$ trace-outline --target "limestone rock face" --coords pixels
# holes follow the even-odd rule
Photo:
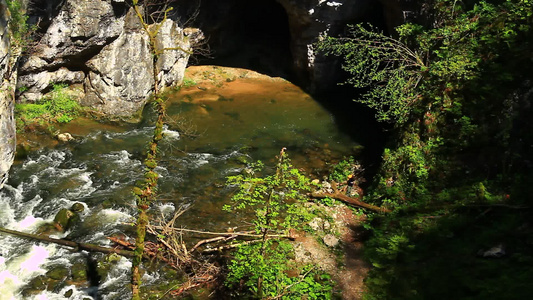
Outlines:
[[[336,35],[344,29],[346,24],[354,20],[362,19],[374,5],[374,1],[368,0],[337,0],[333,1],[329,0],[277,0],[284,8],[287,13],[288,17],[291,36],[291,49],[295,62],[295,66],[303,80],[309,81],[311,90],[319,90],[321,86],[330,86],[338,81],[335,75],[338,71],[338,66],[333,63],[331,58],[326,58],[315,51],[313,44],[317,42],[319,38],[322,34]]]
[[[185,31],[174,22],[168,19],[162,24],[162,25],[156,38],[159,49],[179,49],[177,50],[167,50],[162,52],[157,62],[156,67],[158,70],[158,80],[162,86],[171,86],[183,80],[184,73],[183,71],[187,66],[191,44],[194,43],[194,37],[195,32]],[[188,39],[184,39],[187,32]]]
[[[408,20],[420,14],[421,2],[412,0],[382,0],[378,1],[372,0],[277,0],[287,12],[291,35],[291,48],[296,69],[300,72],[300,77],[310,82],[310,90],[320,91],[320,86],[330,86],[338,83],[338,67],[332,57],[324,57],[316,52],[313,45],[319,39],[322,34],[336,36],[344,31],[347,24],[363,21],[375,22],[375,19],[383,19],[389,31]]]
[[[9,34],[7,30],[8,26],[8,13],[7,6],[4,0],[0,0],[0,190],[7,180],[8,172],[14,160],[15,148],[15,137],[14,104],[13,92],[14,86],[13,82],[14,78],[10,73],[12,64],[12,60],[10,56],[10,49]]]
[[[149,38],[144,32],[142,27],[133,10],[130,10],[125,18],[124,31],[117,39],[105,47],[93,58],[86,63],[90,70],[85,80],[85,85],[87,92],[82,104],[96,108],[103,113],[119,116],[125,116],[137,111],[144,105],[144,101],[150,94],[154,83],[152,58],[149,47]]]
[[[20,78],[17,85],[19,101],[38,101],[55,83],[82,84],[85,93],[80,100],[81,104],[92,108],[111,118],[129,118],[141,110],[152,92],[154,81],[152,56],[149,46],[149,39],[135,13],[124,1],[114,0],[65,0],[55,18],[53,18],[32,56],[25,58],[19,70]],[[189,56],[188,51],[190,46],[184,37],[182,30],[172,20],[167,20],[161,27],[157,41],[166,48],[183,49],[164,51],[157,63],[159,78],[167,86],[181,82]]]

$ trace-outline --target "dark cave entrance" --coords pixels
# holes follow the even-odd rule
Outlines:
[[[215,0],[202,0],[196,8],[189,7],[189,10],[196,9],[199,14],[187,25],[201,28],[206,37],[210,52],[210,57],[196,57],[197,61],[190,61],[194,64],[205,65],[216,65],[250,69],[271,76],[282,77],[289,80],[293,79],[293,61],[290,46],[291,39],[289,29],[288,17],[283,7],[274,0],[229,0],[225,1]]]

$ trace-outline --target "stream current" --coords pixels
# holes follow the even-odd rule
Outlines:
[[[171,122],[166,128],[160,150],[161,159],[156,170],[160,175],[160,189],[159,200],[151,210],[153,214],[169,217],[179,208],[188,208],[178,221],[179,226],[199,230],[225,230],[229,227],[241,227],[244,223],[238,215],[222,212],[222,207],[229,199],[232,191],[224,185],[226,177],[243,171],[247,163],[260,160],[272,166],[280,149],[285,146],[294,166],[304,170],[314,178],[323,176],[332,164],[347,156],[356,154],[359,144],[348,136],[340,132],[333,116],[299,88],[284,80],[245,75],[231,77],[222,85],[214,83],[203,68],[193,71],[205,75],[205,80],[199,79],[197,84],[170,95],[167,106]],[[79,223],[64,233],[57,233],[54,237],[107,246],[112,246],[107,237],[117,235],[135,236],[133,230],[127,223],[133,221],[136,211],[131,187],[144,176],[142,163],[144,150],[153,133],[154,113],[147,107],[142,121],[137,125],[111,126],[89,121],[74,122],[60,129],[72,133],[77,139],[68,143],[42,147],[16,162],[11,171],[8,183],[0,193],[0,227],[33,233],[43,224],[52,222],[58,211],[79,202],[85,207]],[[73,271],[80,266],[88,267],[90,261],[105,261],[105,255],[71,251],[58,245],[35,242],[0,234],[0,299],[127,299],[131,296],[129,288],[131,261],[120,257],[97,281],[75,282]],[[50,276],[59,266],[71,273],[57,280],[45,290],[37,288],[36,279]],[[164,275],[157,270],[146,271],[143,280],[144,287],[162,283]]]

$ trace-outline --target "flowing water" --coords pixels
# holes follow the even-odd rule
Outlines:
[[[180,226],[202,230],[224,230],[229,227],[243,225],[239,217],[222,211],[222,205],[228,201],[230,191],[224,185],[225,177],[241,172],[248,162],[259,160],[272,165],[279,150],[285,146],[295,166],[316,177],[325,174],[329,164],[354,153],[361,146],[339,131],[334,118],[308,95],[297,87],[283,80],[248,78],[233,77],[222,85],[212,85],[207,81],[170,95],[167,105],[172,120],[166,129],[160,153],[161,159],[156,170],[160,175],[160,197],[151,212],[168,216],[179,208],[189,208],[178,220]],[[143,153],[153,131],[152,122],[155,115],[148,110],[142,122],[136,125],[120,126],[101,125],[93,122],[75,122],[62,129],[75,134],[76,140],[66,144],[54,145],[43,141],[41,149],[31,152],[13,166],[8,184],[0,193],[0,227],[32,233],[43,224],[51,222],[58,211],[80,201],[85,208],[81,215],[82,222],[56,237],[107,246],[111,246],[108,236],[122,234],[133,236],[133,230],[127,223],[132,221],[136,211],[130,188],[143,176]],[[35,287],[37,279],[53,276],[51,272],[61,265],[72,273],[81,265],[89,271],[90,262],[106,260],[103,255],[74,252],[57,245],[34,242],[0,234],[0,299],[128,299],[130,294],[128,286],[131,262],[124,258],[117,259],[99,279],[80,283],[70,279],[60,279],[44,292]],[[144,274],[143,285],[148,286],[163,281],[161,272],[151,271]]]

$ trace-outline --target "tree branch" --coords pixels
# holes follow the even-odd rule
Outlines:
[[[360,201],[359,199],[350,197],[338,191],[333,192],[335,193],[315,192],[311,193],[311,197],[316,198],[324,198],[329,197],[343,202],[348,204],[364,208],[370,210],[378,212],[384,212],[389,213],[392,211],[389,209],[384,207],[380,207]]]
[[[112,248],[100,246],[92,244],[75,242],[63,239],[55,239],[50,237],[16,231],[3,228],[0,228],[0,232],[12,235],[23,238],[35,240],[44,242],[53,243],[73,248],[76,250],[83,250],[91,252],[99,252],[108,254],[111,253],[115,253],[127,257],[133,257],[134,255],[133,251],[123,250]]]

